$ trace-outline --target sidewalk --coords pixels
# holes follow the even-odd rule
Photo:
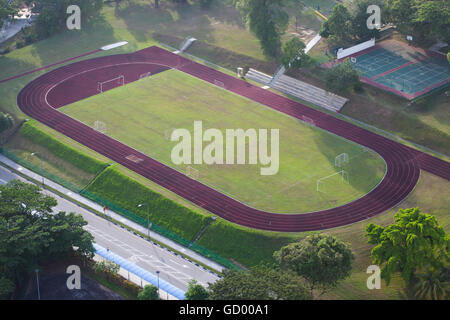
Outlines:
[[[159,287],[159,296],[161,300],[184,300],[184,296],[185,292],[171,285],[165,281],[160,278],[159,283],[156,276],[148,272],[146,272],[141,268],[127,261],[127,265],[131,266],[131,268],[127,268],[119,261],[126,261],[126,260],[103,248],[99,246],[94,244],[96,251],[95,255],[93,260],[98,262],[105,261],[111,261],[119,265],[120,267],[118,274],[129,281],[134,283],[142,288],[147,285],[153,285]],[[133,272],[133,270],[138,270],[138,272]],[[174,294],[170,294],[170,292]]]
[[[103,206],[96,203],[83,197],[77,193],[71,191],[27,169],[7,158],[4,155],[0,154],[0,162],[19,172],[25,176],[40,182],[44,180],[44,184],[65,195],[68,200],[74,200],[98,212],[103,212]],[[159,241],[168,247],[180,252],[189,257],[217,271],[222,272],[225,268],[218,264],[179,244],[158,234],[155,231],[150,233],[152,239]],[[109,210],[105,213],[115,220],[120,222],[127,226],[131,229],[147,235],[147,229],[144,227],[132,221],[131,221],[116,213]]]

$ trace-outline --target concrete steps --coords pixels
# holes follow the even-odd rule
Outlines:
[[[250,68],[245,77],[249,79],[260,83],[268,86],[272,79],[272,76],[266,74],[251,68]]]
[[[334,112],[339,112],[348,100],[348,99],[337,95],[312,85],[284,75],[280,72],[276,78],[251,68],[250,68],[246,76],[247,78],[273,88],[279,91],[293,96],[315,105]]]
[[[273,88],[285,93],[301,99],[334,112],[339,112],[348,100],[348,99],[329,92],[320,88],[316,87],[312,85],[295,79],[284,75],[282,75],[274,85]]]

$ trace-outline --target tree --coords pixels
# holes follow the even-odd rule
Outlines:
[[[333,9],[331,15],[328,20],[323,23],[320,33],[321,36],[329,39],[330,44],[336,47],[343,46],[351,42],[354,32],[352,24],[352,18],[350,13],[346,7],[341,4],[337,4]]]
[[[294,13],[296,20],[296,32],[298,29],[298,19],[305,7],[305,2],[304,4],[303,0],[288,0],[286,4],[286,6],[289,10],[289,11]]]
[[[187,291],[185,294],[186,300],[205,300],[208,298],[209,294],[207,290],[200,284],[194,279],[193,279],[189,282]]]
[[[9,114],[0,112],[0,133],[13,127],[14,123],[14,119]]]
[[[199,3],[202,8],[209,8],[212,2],[212,0],[198,0]]]
[[[346,60],[332,68],[325,71],[325,83],[327,90],[342,92],[346,90],[351,87],[356,87],[360,82],[359,74],[350,60]]]
[[[209,299],[214,300],[306,300],[312,298],[299,277],[290,271],[284,271],[276,270],[263,266],[259,266],[247,271],[225,270],[223,277],[214,283],[210,284],[208,288],[210,292]]]
[[[445,271],[441,270],[428,269],[425,273],[417,275],[415,286],[414,284],[415,298],[419,299],[440,300],[446,300],[449,295],[449,282],[450,280],[447,273]]]
[[[450,51],[449,51],[446,56],[449,63],[450,63]]]
[[[373,263],[380,266],[384,265],[381,270],[381,275],[386,281],[387,285],[389,285],[392,275],[399,272],[407,284],[408,284],[418,270],[423,270],[431,268],[440,271],[449,260],[448,250],[450,242],[450,238],[434,217],[428,214],[424,214],[417,208],[411,208],[409,209],[400,209],[398,213],[394,216],[395,223],[384,227],[372,223],[367,226],[366,231],[369,244],[375,245],[371,252]]]
[[[116,274],[118,273],[120,269],[120,265],[116,264],[113,262],[109,261],[105,262],[106,261],[102,261],[100,262],[96,262],[93,267],[93,270],[96,272],[106,272],[112,274]]]
[[[40,13],[37,19],[36,24],[38,36],[36,37],[42,38],[47,37],[65,29],[66,28],[67,8],[71,5],[76,5],[80,7],[81,15],[81,20],[83,24],[87,22],[98,15],[103,6],[103,0],[35,0],[35,9]]]
[[[412,17],[414,17],[416,10],[414,6],[414,0],[388,0],[388,20],[396,25],[399,30],[404,33],[410,32],[412,28],[411,21]]]
[[[146,285],[138,294],[137,298],[139,299],[137,300],[159,300],[158,289],[156,286],[152,285]]]
[[[14,2],[10,5],[8,0],[0,0],[0,29],[3,25],[3,20],[7,18],[8,18],[9,15],[13,15],[16,11],[17,10],[17,6],[15,2]]]
[[[300,40],[295,37],[290,40],[286,42],[283,48],[283,54],[281,58],[281,62],[286,69],[293,68],[299,68],[309,62],[309,56],[305,53],[304,49],[306,48],[305,44]]]
[[[250,31],[252,31],[260,41],[262,49],[265,55],[271,57],[278,57],[280,54],[281,42],[280,38],[287,28],[289,19],[288,14],[284,11],[283,4],[283,0],[234,0],[237,8],[249,26]]]
[[[416,30],[420,30],[421,36],[430,36],[430,34],[446,42],[450,42],[450,34],[449,30],[450,24],[450,3],[446,0],[416,1],[415,4],[416,11],[411,21],[414,24],[416,24]]]
[[[87,223],[82,217],[73,213],[67,214],[63,212],[53,213],[53,209],[57,203],[55,199],[42,193],[39,187],[16,180],[12,180],[5,185],[0,186],[0,271],[16,284],[25,275],[48,261],[66,257],[73,251],[73,247],[77,247],[77,251],[80,255],[90,257],[94,256],[93,236],[83,228]]]
[[[378,35],[380,31],[376,28],[370,30],[367,26],[367,20],[371,14],[367,13],[367,8],[371,5],[376,5],[381,8],[381,12],[384,12],[384,0],[358,0],[355,2],[353,2],[354,8],[352,11],[352,28],[354,35],[359,39],[363,40],[379,36]],[[381,18],[385,17],[381,14]]]
[[[351,267],[354,257],[348,245],[332,236],[319,234],[315,234],[306,238],[300,242],[292,243],[282,248],[273,254],[283,270],[291,270],[305,279],[309,288],[312,297],[315,291],[320,291],[319,296],[323,294],[329,289],[335,287],[339,281],[349,276],[351,271]]]
[[[6,299],[14,292],[15,286],[13,282],[9,279],[4,277],[0,277],[0,300],[5,299]]]

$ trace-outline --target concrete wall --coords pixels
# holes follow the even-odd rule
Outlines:
[[[371,40],[361,43],[352,47],[346,49],[340,48],[337,53],[337,59],[341,59],[353,54],[364,50],[374,46],[375,44],[375,38],[372,38]]]

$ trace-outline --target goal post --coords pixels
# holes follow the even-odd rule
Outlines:
[[[93,129],[104,134],[106,133],[106,130],[107,128],[105,123],[101,121],[97,120],[94,123]]]
[[[342,153],[335,157],[335,167],[342,167],[345,163],[349,163],[349,157],[347,153]]]
[[[327,193],[325,189],[326,180],[337,175],[341,175],[341,182],[344,183],[349,184],[349,175],[347,171],[343,170],[340,171],[316,180],[316,191],[319,192],[323,193]]]
[[[139,80],[149,77],[152,75],[151,72],[147,72],[139,75]]]
[[[302,120],[307,124],[312,126],[316,126],[316,125],[315,121],[311,118],[304,115],[302,115]]]
[[[199,179],[199,170],[196,169],[190,166],[187,166],[186,169],[186,175],[191,178],[197,180]]]
[[[107,90],[109,86],[113,86],[112,88],[119,86],[123,86],[124,84],[124,76],[122,75],[119,76],[105,81],[99,82],[97,84],[97,91],[101,93],[102,93]]]

